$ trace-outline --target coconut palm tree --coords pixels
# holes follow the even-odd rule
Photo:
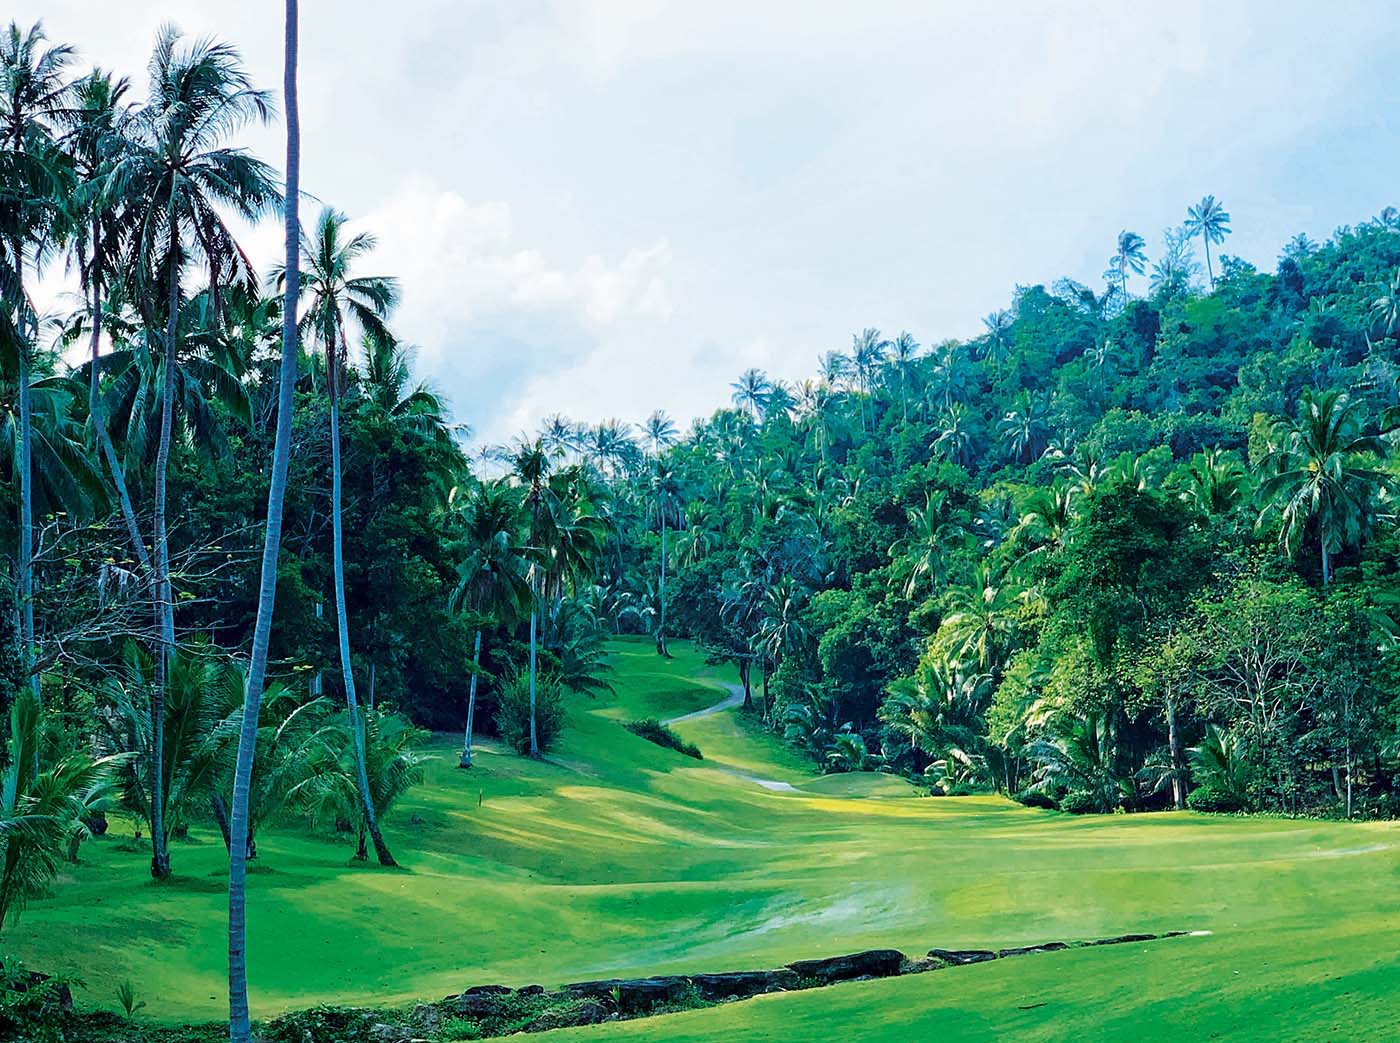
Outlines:
[[[120,281],[111,265],[120,258],[128,231],[118,202],[107,190],[108,175],[122,147],[123,123],[129,116],[125,97],[129,89],[128,80],[95,70],[72,87],[72,102],[62,114],[64,133],[61,144],[72,162],[76,186],[71,198],[70,248],[84,292],[91,303],[87,319],[90,341],[88,410],[90,424],[101,461],[106,464],[134,555],[148,583],[152,564],[138,523],[125,472],[107,424],[101,388],[100,342],[104,331],[103,300],[111,282]]]
[[[1180,497],[1201,515],[1212,519],[1228,517],[1246,500],[1249,490],[1249,474],[1235,454],[1224,452],[1217,448],[1211,448],[1195,455],[1188,465],[1187,480]]]
[[[512,476],[524,490],[524,507],[527,515],[529,564],[526,577],[530,587],[529,635],[530,757],[539,758],[539,751],[536,721],[538,622],[542,582],[546,560],[544,522],[551,507],[552,491],[549,480],[552,469],[552,459],[542,440],[531,441],[521,437],[510,459]]]
[[[1382,338],[1389,336],[1400,337],[1400,268],[1396,268],[1387,284],[1386,292],[1373,301],[1370,309],[1374,326],[1380,328]]]
[[[1014,320],[1012,313],[1001,308],[990,313],[981,320],[986,331],[987,341],[986,359],[992,364],[994,371],[998,371],[1009,354],[1009,333]]]
[[[1261,525],[1276,515],[1281,523],[1280,538],[1285,551],[1291,554],[1310,524],[1317,526],[1323,585],[1330,583],[1332,555],[1358,542],[1372,520],[1374,495],[1390,482],[1386,474],[1367,464],[1367,457],[1384,455],[1386,445],[1381,438],[1363,433],[1357,409],[1341,391],[1303,392],[1297,417],[1276,422],[1272,436],[1273,445],[1260,467],[1266,476],[1258,487]]]
[[[772,384],[762,370],[751,368],[742,373],[738,380],[732,383],[733,392],[732,399],[740,408],[749,410],[755,422],[760,420],[768,396],[772,389]]]
[[[1013,460],[1020,463],[1031,463],[1044,451],[1046,435],[1049,427],[1049,398],[1047,394],[1022,390],[998,425],[1001,439]]]
[[[1203,242],[1210,285],[1213,291],[1215,285],[1210,248],[1212,243],[1221,244],[1230,232],[1230,215],[1216,199],[1213,195],[1207,195],[1196,205],[1188,208],[1186,221],[1183,227],[1184,233],[1189,236],[1200,235]]]
[[[48,883],[56,876],[75,839],[86,832],[85,820],[108,805],[113,792],[113,775],[126,759],[124,755],[95,759],[78,753],[49,766],[39,766],[43,732],[43,714],[29,687],[21,687],[10,709],[5,766],[0,778],[0,930],[21,911],[29,899],[43,893]]]
[[[659,456],[662,450],[674,444],[677,439],[677,429],[673,420],[662,410],[654,410],[643,424],[643,432],[646,439],[650,444],[653,456]]]
[[[125,267],[147,326],[149,343],[160,345],[162,371],[159,438],[154,467],[152,579],[161,653],[157,662],[156,702],[161,702],[165,664],[175,645],[174,600],[170,581],[167,530],[167,481],[176,401],[183,272],[192,261],[200,261],[206,270],[215,314],[220,288],[232,282],[254,283],[254,275],[223,214],[235,214],[250,221],[258,219],[279,200],[272,169],[242,150],[224,145],[230,134],[249,122],[271,118],[270,96],[253,87],[234,48],[208,39],[182,46],[179,31],[168,25],[159,31],[150,65],[151,85],[147,102],[133,115],[119,158],[109,178],[109,190],[129,208],[134,234]],[[162,878],[169,875],[169,855],[164,846],[163,829],[152,828],[153,875]],[[153,726],[161,729],[164,713],[153,705]],[[164,338],[154,332],[164,320]],[[164,743],[153,741],[157,756]]]
[[[657,603],[658,615],[656,633],[657,654],[670,659],[666,643],[667,532],[670,519],[679,513],[679,487],[674,470],[658,458],[652,477],[655,510],[660,532],[659,579],[657,590]]]
[[[33,534],[32,368],[39,330],[38,318],[27,296],[26,258],[32,255],[37,269],[51,246],[51,236],[57,217],[53,190],[62,177],[51,142],[55,120],[68,103],[68,84],[64,76],[75,52],[70,46],[49,46],[40,22],[24,31],[13,21],[0,38],[0,157],[8,171],[7,199],[0,209],[0,224],[5,250],[2,279],[6,332],[16,354],[19,414],[16,457],[19,498],[18,582],[21,659],[36,701],[42,698],[38,678],[29,666],[36,655],[33,598]]]
[[[1118,275],[1119,289],[1125,302],[1129,299],[1127,284],[1129,273],[1140,275],[1145,271],[1147,260],[1145,252],[1145,241],[1142,236],[1134,232],[1123,230],[1118,235],[1115,252],[1110,259],[1110,266]]]
[[[890,363],[897,375],[900,387],[902,420],[908,420],[908,385],[916,362],[919,357],[920,346],[911,334],[903,330],[890,344]]]
[[[907,572],[903,590],[905,598],[913,598],[926,586],[928,595],[935,593],[939,584],[946,579],[946,557],[961,544],[966,535],[966,529],[955,521],[947,519],[946,496],[941,492],[928,492],[923,507],[909,508],[906,512],[908,522],[907,533],[891,546],[889,552],[897,567]]]
[[[449,602],[450,611],[469,614],[476,623],[464,745],[459,767],[472,767],[472,741],[483,629],[488,620],[498,625],[509,625],[530,610],[532,595],[529,580],[530,565],[521,538],[522,523],[520,499],[516,490],[505,480],[476,484],[454,508],[452,523],[465,544],[466,556],[458,567],[458,580]]]
[[[298,30],[298,0],[285,0],[284,45],[284,99],[287,143],[284,212],[285,248],[281,362],[277,422],[269,487],[257,611],[253,633],[231,800],[230,833],[235,838],[248,836],[252,766],[258,737],[262,690],[265,679],[274,608],[292,430],[296,373],[299,351],[297,325],[299,310],[301,232],[298,215],[300,187],[300,131],[297,86]],[[228,962],[230,1043],[250,1043],[252,1035],[247,993],[246,932],[246,845],[234,842],[230,845]]]
[[[322,212],[310,237],[303,242],[300,268],[304,301],[299,323],[302,338],[319,343],[325,355],[330,424],[331,470],[332,569],[341,672],[358,768],[362,814],[381,866],[396,865],[378,826],[364,761],[363,738],[350,644],[344,576],[343,533],[343,469],[340,424],[340,398],[346,370],[347,325],[354,325],[370,340],[390,341],[384,321],[399,299],[397,281],[390,277],[355,274],[356,264],[377,245],[374,237],[366,232],[349,235],[345,215],[327,206]]]
[[[889,351],[890,342],[882,338],[879,330],[875,328],[865,328],[858,334],[853,335],[851,357],[855,375],[862,395],[861,408],[862,430],[866,430],[865,411],[865,400],[869,397],[874,376],[884,363]]]

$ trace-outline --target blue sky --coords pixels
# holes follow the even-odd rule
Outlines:
[[[302,0],[303,181],[307,191],[347,211],[379,236],[378,268],[405,281],[399,331],[419,346],[419,366],[484,439],[501,440],[557,410],[582,420],[639,419],[659,407],[685,421],[728,401],[730,381],[751,364],[790,380],[811,374],[819,353],[847,346],[858,328],[908,329],[923,343],[978,332],[981,315],[1008,302],[1013,286],[1071,276],[1096,286],[1119,229],[1138,230],[1157,253],[1163,232],[1207,191],[1225,202],[1236,230],[1223,249],[1267,267],[1298,230],[1319,238],[1400,201],[1400,144],[1392,111],[1400,59],[1400,22],[1385,3],[990,3],[586,2],[433,3]],[[260,84],[280,85],[281,3],[201,0],[21,0],[11,11],[21,22],[43,17],[51,36],[78,44],[86,60],[127,73],[142,91],[145,55],[161,20],[239,44]],[[280,234],[269,225],[247,233],[255,257],[275,259]],[[280,126],[248,134],[265,158],[281,160]]]

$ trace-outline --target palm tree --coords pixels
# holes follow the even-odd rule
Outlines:
[[[129,117],[124,99],[130,85],[125,78],[115,80],[108,74],[97,69],[74,85],[72,105],[62,114],[65,126],[64,147],[73,164],[77,188],[72,197],[71,240],[80,280],[92,303],[88,320],[90,336],[89,420],[99,452],[110,474],[133,553],[149,582],[151,565],[135,512],[123,467],[106,421],[101,392],[100,341],[104,331],[103,300],[111,279],[110,260],[120,256],[126,231],[116,200],[107,192],[107,177],[122,146],[123,121]]]
[[[1243,465],[1234,454],[1223,452],[1215,447],[1197,454],[1188,464],[1187,481],[1181,495],[1182,499],[1204,517],[1213,519],[1229,516],[1248,496],[1249,476]]]
[[[1373,323],[1382,329],[1382,336],[1400,336],[1400,268],[1396,268],[1392,274],[1384,294],[1378,297],[1372,302],[1371,309]]]
[[[1182,230],[1189,236],[1200,235],[1203,242],[1210,285],[1214,289],[1214,280],[1210,249],[1212,243],[1221,244],[1230,232],[1230,216],[1213,195],[1205,195],[1197,205],[1188,208],[1186,221]]]
[[[923,507],[909,508],[906,512],[908,521],[907,534],[891,546],[889,553],[899,566],[908,570],[902,593],[907,598],[912,598],[927,584],[930,595],[946,577],[945,559],[961,542],[967,531],[955,521],[946,520],[946,496],[942,493],[928,492]]]
[[[1272,447],[1260,466],[1267,476],[1259,486],[1260,524],[1276,513],[1281,521],[1281,541],[1286,552],[1292,553],[1309,524],[1316,523],[1320,549],[1322,581],[1325,587],[1331,580],[1331,555],[1358,542],[1371,521],[1374,495],[1390,481],[1385,473],[1364,464],[1364,457],[1384,455],[1386,445],[1380,438],[1362,433],[1357,410],[1344,393],[1335,390],[1319,393],[1305,391],[1301,397],[1298,417],[1275,423]]]
[[[1012,459],[1021,463],[1032,463],[1044,449],[1045,435],[1048,427],[1049,397],[1044,394],[1024,390],[1017,396],[1012,409],[1008,410],[999,424],[999,431]]]
[[[994,371],[998,371],[1009,353],[1008,335],[1014,319],[1010,311],[998,309],[985,316],[982,322],[988,338],[987,359],[992,363]]]
[[[977,568],[969,582],[950,590],[947,600],[947,613],[939,627],[938,636],[941,643],[945,641],[954,658],[960,661],[974,660],[983,672],[996,673],[1010,649],[1011,639],[1016,629],[1017,610],[1021,592],[1004,577],[998,577],[986,564]]]
[[[303,338],[320,342],[325,353],[330,424],[331,474],[332,563],[340,664],[358,770],[362,814],[381,866],[396,865],[378,827],[364,758],[363,737],[349,638],[343,550],[343,470],[340,425],[340,393],[345,371],[346,325],[355,324],[369,340],[391,340],[383,322],[398,300],[397,282],[390,277],[354,275],[354,265],[377,245],[373,236],[364,232],[347,237],[345,215],[327,206],[321,213],[310,239],[302,244],[301,277],[306,300],[299,324]]]
[[[222,144],[229,134],[249,121],[271,118],[269,95],[253,87],[234,48],[207,39],[182,47],[178,31],[168,25],[159,32],[150,67],[152,81],[148,101],[132,118],[129,134],[110,178],[110,191],[128,205],[135,229],[127,266],[149,330],[164,317],[159,441],[154,468],[152,580],[161,651],[157,664],[156,702],[161,702],[165,664],[175,645],[174,602],[170,581],[167,530],[167,478],[176,400],[182,271],[192,259],[203,260],[215,303],[221,286],[234,281],[253,283],[254,276],[223,215],[226,211],[254,221],[278,199],[272,170],[245,152]],[[152,826],[153,874],[163,879],[170,872],[163,828]],[[153,727],[161,728],[164,715],[159,706],[153,706]],[[163,743],[154,741],[157,758]]]
[[[528,550],[530,557],[527,578],[530,588],[529,661],[530,731],[529,756],[539,758],[539,751],[536,721],[538,620],[542,580],[546,559],[543,535],[545,517],[550,508],[551,489],[549,479],[553,464],[542,440],[531,441],[521,438],[511,458],[512,474],[525,491],[524,504],[528,517]]]
[[[0,776],[0,930],[22,910],[28,899],[43,893],[48,883],[58,874],[64,856],[86,831],[85,820],[106,806],[112,793],[114,771],[127,759],[122,755],[94,760],[78,753],[44,769],[38,766],[44,733],[42,711],[28,686],[21,687],[10,710],[4,771]]]
[[[1125,302],[1129,299],[1127,281],[1129,273],[1140,275],[1144,272],[1147,262],[1145,251],[1145,240],[1137,233],[1124,230],[1119,233],[1114,254],[1110,260],[1110,265],[1118,275],[1120,291]]]
[[[653,456],[659,456],[661,450],[674,444],[677,438],[677,430],[674,421],[662,410],[654,410],[643,424],[644,436],[650,444]]]
[[[909,332],[903,330],[890,345],[890,361],[898,376],[901,394],[901,419],[908,420],[907,399],[909,378],[914,369],[914,364],[919,356],[920,345]]]
[[[865,399],[869,397],[874,375],[886,359],[889,349],[889,342],[882,338],[879,330],[875,328],[865,328],[861,333],[853,335],[851,355],[854,369],[862,394],[861,410],[862,430],[865,430]]]
[[[751,368],[742,373],[738,380],[730,385],[734,390],[732,401],[741,408],[749,410],[755,422],[759,422],[768,396],[772,389],[772,384],[762,370]]]
[[[657,654],[670,659],[666,643],[666,588],[667,566],[667,530],[671,516],[677,512],[677,500],[679,488],[673,469],[657,459],[652,479],[655,496],[655,508],[660,530],[659,581],[657,591],[658,617],[656,635]]]
[[[17,430],[19,505],[18,573],[21,659],[36,701],[42,698],[37,675],[29,667],[35,656],[33,577],[32,355],[38,336],[38,319],[26,294],[26,253],[33,252],[37,268],[45,253],[56,212],[49,199],[57,175],[48,146],[53,122],[67,104],[68,86],[63,76],[75,52],[69,46],[47,46],[41,22],[24,31],[12,21],[0,41],[0,151],[15,183],[6,190],[13,198],[5,203],[2,219],[7,256],[3,278],[6,317],[18,359],[19,426]]]
[[[951,402],[939,418],[939,433],[932,446],[935,451],[942,453],[953,463],[962,465],[966,462],[967,452],[971,442],[971,435],[967,428],[968,409],[962,402]]]
[[[233,838],[247,836],[253,759],[258,737],[262,689],[265,679],[274,606],[291,440],[297,363],[299,356],[297,321],[299,310],[301,232],[297,209],[300,191],[300,132],[297,87],[298,26],[298,0],[285,0],[284,67],[284,98],[287,140],[284,207],[285,249],[281,364],[277,421],[269,489],[257,611],[252,642],[231,801],[230,831]],[[230,845],[228,962],[230,1043],[252,1043],[247,990],[246,938],[246,845],[234,842]]]
[[[499,625],[509,625],[529,610],[532,599],[526,550],[520,543],[520,501],[515,491],[505,480],[476,484],[453,517],[467,549],[466,557],[458,568],[458,582],[452,593],[448,609],[457,612],[469,612],[476,623],[464,745],[459,767],[472,767],[472,738],[484,624],[489,620]]]
[[[1041,791],[1057,787],[1087,795],[1092,810],[1109,813],[1136,795],[1132,780],[1119,769],[1117,728],[1107,714],[1089,713],[1084,715],[1064,714],[1050,719],[1048,736],[1031,743],[1026,754],[1039,763],[1031,789]]]

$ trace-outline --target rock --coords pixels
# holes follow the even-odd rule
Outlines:
[[[815,979],[825,984],[861,978],[877,978],[897,975],[905,959],[903,953],[892,949],[880,949],[822,959],[799,961],[786,965],[801,978]]]
[[[1151,934],[1124,934],[1124,935],[1094,940],[1087,944],[1094,946],[1129,943],[1148,941],[1155,940],[1158,936]]]
[[[901,967],[900,974],[905,975],[922,973],[940,968],[945,965],[942,961],[935,958],[908,958]]]
[[[710,1001],[746,998],[769,992],[788,990],[798,987],[799,975],[788,967],[779,969],[691,975],[689,980],[701,998]]]
[[[427,1033],[434,1034],[440,1027],[444,1016],[441,1008],[433,1004],[419,1004],[414,1008],[412,1016],[413,1023]]]
[[[444,1002],[456,1015],[472,1018],[488,1017],[500,1012],[503,998],[513,995],[513,989],[500,985],[485,985],[471,988],[456,996],[447,998]]]
[[[1003,958],[1008,957],[1065,950],[1070,947],[1065,943],[1061,942],[1051,942],[1043,944],[1002,949],[998,951],[998,956]]]
[[[517,995],[524,997],[532,997],[544,994],[545,990],[542,985],[532,984],[517,990]]]
[[[371,1026],[368,1031],[368,1038],[376,1043],[405,1043],[408,1036],[400,1027],[383,1023],[379,1023]]]
[[[644,1012],[659,1004],[679,1001],[687,995],[691,987],[691,979],[683,976],[658,976],[638,979],[611,979],[570,984],[564,987],[564,992],[580,996],[614,1001],[621,1012],[628,1013]]]
[[[539,1032],[560,1028],[598,1024],[616,1017],[615,1013],[599,999],[584,998],[554,1008],[545,1012],[524,1028],[528,1032]]]
[[[945,965],[960,966],[993,960],[998,957],[998,953],[988,950],[949,950],[936,948],[929,951],[928,956],[934,959],[941,960]]]

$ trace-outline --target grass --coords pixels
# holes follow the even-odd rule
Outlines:
[[[544,764],[484,748],[473,771],[458,770],[454,739],[435,742],[427,779],[387,824],[403,872],[352,863],[352,843],[290,826],[262,835],[249,889],[253,1009],[261,1016],[322,1002],[393,1005],[493,982],[522,986],[655,972],[739,970],[864,948],[994,947],[1140,931],[1211,930],[1212,936],[1037,956],[880,982],[862,983],[555,1035],[560,1040],[1025,1038],[1145,1038],[1172,1030],[1181,1038],[1388,1038],[1399,1030],[1400,959],[1392,943],[1400,929],[1400,831],[1390,824],[1341,824],[1174,814],[1084,819],[1025,809],[998,798],[925,798],[896,780],[872,775],[815,778],[788,752],[726,711],[673,726],[707,758],[697,762],[627,732],[626,720],[680,715],[722,700],[726,682],[681,642],[664,662],[643,642],[615,644],[617,697],[575,701],[564,743]],[[147,853],[114,836],[84,846],[83,861],[4,938],[31,966],[77,974],[88,983],[78,1002],[115,1010],[119,983],[131,980],[155,1021],[219,1019],[224,1013],[225,854],[215,832],[196,829],[193,841],[175,846],[175,879],[157,886],[146,877]],[[769,790],[753,780],[788,783],[798,792]]]

